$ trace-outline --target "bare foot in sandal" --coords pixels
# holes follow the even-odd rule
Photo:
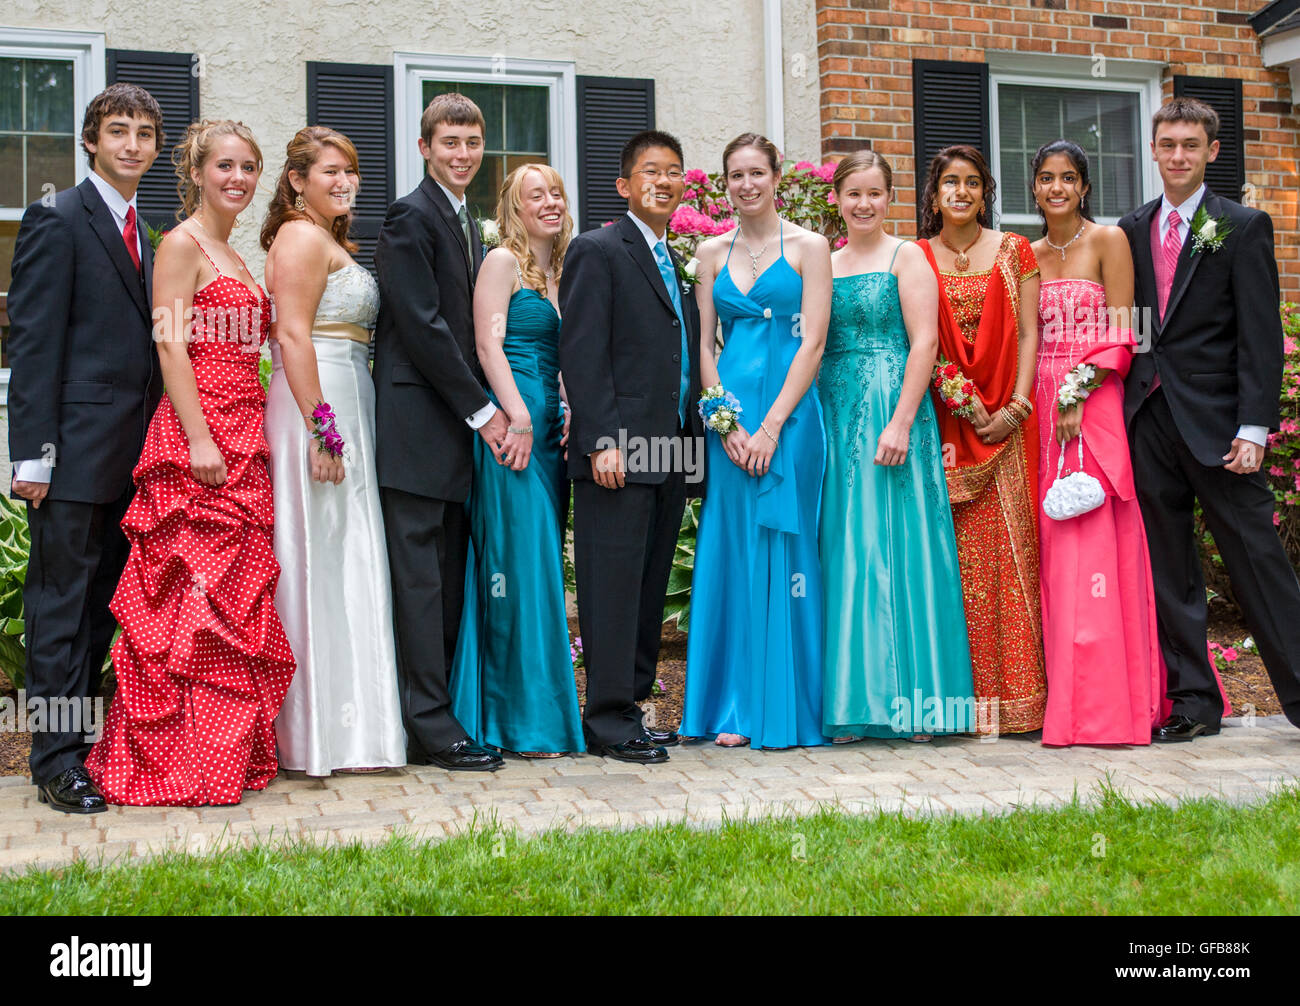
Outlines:
[[[747,745],[749,742],[749,738],[736,734],[723,733],[716,736],[715,742],[718,746],[727,747],[738,747]]]

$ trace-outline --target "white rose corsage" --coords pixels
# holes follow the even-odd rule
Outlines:
[[[1101,386],[1102,381],[1097,379],[1097,370],[1092,364],[1080,363],[1066,374],[1057,395],[1058,410],[1064,413],[1089,397],[1091,393]]]
[[[698,281],[698,274],[699,261],[697,257],[693,257],[683,264],[679,261],[677,265],[677,270],[679,278],[683,286],[688,288],[694,286]]]
[[[1226,216],[1211,218],[1202,205],[1197,209],[1189,226],[1193,244],[1192,253],[1213,253],[1221,248],[1227,235],[1231,232],[1232,227]]]
[[[739,428],[738,419],[743,409],[735,395],[726,391],[721,383],[703,390],[699,402],[698,410],[707,428],[724,437]]]
[[[492,248],[497,247],[500,242],[500,237],[499,230],[495,221],[488,219],[479,219],[478,226],[482,243],[485,247]]]

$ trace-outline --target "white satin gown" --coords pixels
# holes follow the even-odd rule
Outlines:
[[[367,351],[379,304],[378,284],[363,267],[353,264],[329,274],[311,333],[324,399],[334,410],[345,445],[345,479],[339,486],[311,481],[309,451],[316,448],[290,390],[277,340],[270,342],[273,366],[264,430],[271,449],[275,516],[273,550],[282,569],[274,602],[297,661],[297,670],[275,725],[281,766],[323,777],[338,769],[405,766],[405,742],[397,683],[390,577],[374,460],[374,394]]]

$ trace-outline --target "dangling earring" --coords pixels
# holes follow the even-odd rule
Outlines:
[[[307,208],[305,201],[301,193],[298,193],[295,198],[294,205],[295,210],[301,213],[305,212]]]

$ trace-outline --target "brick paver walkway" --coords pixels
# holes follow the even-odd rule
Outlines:
[[[323,780],[283,775],[265,791],[248,795],[240,806],[191,809],[114,808],[95,816],[65,815],[38,804],[34,787],[23,777],[0,778],[0,871],[62,865],[79,860],[120,861],[168,849],[204,852],[223,844],[296,837],[323,844],[382,841],[395,831],[436,839],[491,820],[531,833],[555,827],[624,826],[683,821],[705,825],[748,815],[807,813],[828,805],[853,813],[902,810],[906,813],[1003,811],[1021,805],[1049,806],[1097,795],[1097,783],[1107,780],[1134,799],[1172,802],[1184,797],[1213,796],[1235,801],[1252,801],[1300,778],[1300,731],[1277,716],[1256,719],[1250,727],[1229,719],[1220,735],[1186,744],[1116,749],[1087,748],[1049,749],[1030,738],[1004,738],[991,742],[965,738],[941,739],[929,745],[873,741],[843,747],[766,752],[693,744],[673,748],[668,765],[646,769],[592,756],[539,761],[512,760],[495,774],[461,773],[418,767],[371,776],[338,776]]]

